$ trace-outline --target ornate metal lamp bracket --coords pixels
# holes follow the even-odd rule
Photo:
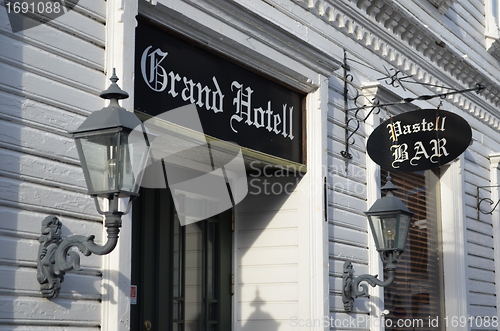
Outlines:
[[[361,283],[363,282],[367,283],[373,287],[378,286],[385,287],[391,284],[395,278],[395,271],[396,269],[395,262],[388,262],[385,269],[388,277],[385,281],[377,279],[378,275],[374,275],[364,274],[354,278],[354,272],[352,264],[350,261],[345,261],[343,268],[343,275],[342,298],[344,306],[344,310],[347,312],[352,312],[353,308],[354,300],[359,297],[369,297],[367,284]]]
[[[494,185],[492,186],[478,186],[476,191],[477,211],[477,218],[479,221],[480,215],[480,213],[485,214],[490,214],[490,216],[500,203],[500,200],[496,201],[497,202],[493,201],[490,197],[484,198],[480,198],[480,189],[495,188],[496,188],[500,187],[500,185]],[[489,203],[490,208],[486,211],[482,209],[481,208],[481,204],[485,201]]]
[[[87,236],[79,235],[74,235],[62,240],[61,233],[62,222],[55,216],[48,216],[42,222],[41,233],[43,234],[39,237],[40,247],[39,245],[37,264],[37,279],[40,284],[40,288],[43,296],[47,298],[56,298],[59,294],[61,284],[64,280],[65,273],[72,270],[80,271],[80,256],[75,250],[69,250],[73,247],[77,247],[84,256],[88,256],[92,254],[101,255],[105,255],[111,252],[116,246],[121,225],[121,217],[129,211],[130,207],[130,202],[126,212],[118,212],[118,197],[116,196],[110,200],[110,211],[106,212],[102,212],[99,207],[97,200],[96,201],[97,210],[105,216],[105,225],[107,229],[107,241],[102,247],[94,243],[94,235]]]
[[[406,90],[404,84],[415,84],[444,89],[449,90],[447,92],[429,95],[423,95],[413,98],[403,98],[397,101],[386,103],[382,103],[376,98],[369,98],[361,94],[353,85],[353,75],[350,73],[351,69],[348,61],[356,62],[373,70],[377,70],[364,64],[348,58],[344,49],[343,80],[344,82],[343,95],[345,115],[345,149],[339,153],[346,159],[346,173],[347,171],[347,161],[353,157],[348,148],[355,143],[353,137],[359,129],[361,122],[365,122],[372,114],[378,114],[381,109],[385,109],[389,106],[407,104],[417,101],[428,100],[435,98],[445,98],[450,95],[461,94],[474,91],[479,94],[484,90],[485,86],[478,83],[472,88],[459,90],[449,87],[433,84],[424,83],[408,80],[413,75],[406,75],[402,72],[394,68],[389,69],[385,68],[385,76],[377,80],[382,81],[387,85],[396,88],[400,87]],[[367,110],[364,117],[360,116],[360,110]],[[349,101],[354,102],[354,107],[349,108]],[[350,91],[354,88],[354,95],[350,95]],[[362,100],[365,104],[359,104]]]

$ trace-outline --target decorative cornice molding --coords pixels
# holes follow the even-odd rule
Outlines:
[[[453,4],[456,0],[429,0],[438,10],[441,14],[444,14]]]
[[[488,54],[489,53],[498,60],[500,61],[500,41],[499,39],[495,39],[495,41],[493,42],[488,50]]]
[[[350,2],[326,0],[292,0],[297,4],[378,55],[406,74],[410,74],[418,81],[429,84],[442,85],[441,81],[450,80],[448,76],[454,77],[459,82],[472,89],[477,83],[486,86],[481,96],[473,95],[455,95],[448,100],[497,130],[500,124],[500,113],[494,108],[500,106],[500,82],[496,81],[486,72],[470,63],[460,54],[448,46],[408,12],[396,6],[393,1],[385,0],[348,0]],[[406,45],[411,47],[411,51],[397,44],[402,42]],[[438,72],[431,62],[438,66],[444,72]],[[425,59],[418,58],[420,53]]]

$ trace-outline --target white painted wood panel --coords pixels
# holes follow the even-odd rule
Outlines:
[[[16,94],[30,98],[34,95],[35,101],[39,95],[41,100],[46,99],[56,102],[76,107],[82,109],[93,110],[97,110],[102,108],[104,104],[102,100],[98,98],[94,94],[83,91],[78,88],[78,84],[71,82],[62,83],[55,81],[49,77],[38,75],[0,62],[0,69],[3,74],[0,78],[0,85],[4,85],[2,89],[9,89],[9,92],[15,90]],[[94,90],[102,89],[99,84]]]
[[[83,8],[89,12],[94,13],[92,14],[96,17],[102,18],[101,19],[103,23],[105,22],[106,12],[106,1],[84,0],[79,0],[78,5],[79,6],[76,6],[74,10],[78,11],[82,11]]]
[[[3,47],[0,51],[0,57],[3,62],[7,62],[11,65],[32,72],[47,76],[54,80],[71,85],[76,85],[80,89],[90,92],[96,92],[94,85],[98,82],[102,74],[95,70],[90,70],[82,64],[72,62],[70,59],[61,56],[50,52],[50,49],[46,50],[41,50],[34,45],[27,44],[21,39],[12,38],[11,36],[0,34],[0,43],[4,45],[9,45],[9,47]],[[19,50],[22,50],[22,56],[19,55]]]
[[[50,301],[43,298],[16,296],[6,296],[2,298],[2,309],[0,309],[0,321],[4,324],[10,320],[14,320],[14,325],[19,324],[27,324],[55,326],[79,326],[97,327],[100,322],[100,301],[84,301],[71,299],[57,299]],[[60,318],[64,316],[64,320]]]
[[[468,299],[469,314],[483,316],[497,316],[496,307],[497,301],[494,295],[496,291],[495,282],[496,266],[495,241],[499,239],[493,237],[492,219],[491,215],[477,214],[476,186],[495,185],[489,181],[491,177],[488,156],[492,152],[500,149],[499,143],[495,136],[499,133],[493,133],[490,128],[476,124],[473,129],[480,131],[475,134],[476,139],[466,153],[465,176],[466,184],[464,198],[466,203],[467,225],[467,240],[466,247],[468,254],[467,258],[468,272],[468,288],[469,292]],[[490,197],[492,188],[485,191],[481,190],[481,197]]]
[[[101,257],[93,255],[81,259],[82,271],[67,273],[59,298],[50,301],[41,297],[36,276],[36,257],[38,251],[41,222],[47,215],[56,214],[63,223],[62,236],[66,237],[74,234],[87,235],[95,234],[97,244],[103,241],[102,218],[96,214],[93,201],[86,193],[86,188],[73,141],[67,132],[76,128],[91,111],[102,108],[104,104],[97,94],[105,88],[104,61],[106,2],[101,0],[81,0],[75,9],[51,22],[15,33],[11,32],[5,10],[0,9],[0,63],[0,179],[0,247],[0,308],[0,330],[99,330],[101,323]]]
[[[40,293],[38,283],[33,281],[36,277],[36,268],[20,267],[5,265],[0,266],[0,294],[12,296],[21,295],[39,297]],[[92,275],[79,273],[75,273],[73,277],[68,277],[64,282],[64,286],[60,293],[60,298],[68,298],[72,297],[75,300],[79,300],[96,301],[100,299],[101,284],[101,277],[98,275]]]
[[[272,330],[289,330],[289,321],[291,316],[297,316],[299,309],[298,303],[299,293],[299,273],[298,266],[300,253],[298,229],[300,221],[297,217],[297,208],[298,198],[292,189],[288,194],[277,195],[270,193],[266,194],[262,190],[260,195],[248,195],[246,199],[236,207],[235,243],[236,247],[236,280],[235,299],[238,303],[235,311],[237,330],[256,330],[257,326]],[[284,185],[290,182],[295,183],[295,178],[288,179],[284,178],[277,179],[270,177],[255,177],[255,184],[263,185],[265,180],[269,186],[273,184]]]
[[[17,202],[32,205],[46,206],[51,208],[65,210],[77,213],[81,213],[83,218],[86,213],[92,213],[89,215],[94,215],[95,207],[94,201],[85,194],[80,194],[38,184],[29,183],[25,181],[21,181],[5,177],[0,177],[0,184],[3,188],[0,192],[0,199],[6,201]]]
[[[62,187],[67,190],[83,193],[87,193],[87,190],[81,167],[73,165],[62,163],[54,160],[15,151],[4,149],[1,154],[3,159],[0,165],[0,173],[2,176],[25,180],[35,183],[40,183],[43,181],[45,185],[58,187]]]
[[[91,69],[103,70],[104,66],[103,60],[104,54],[104,49],[90,42],[86,41],[71,34],[57,32],[58,30],[43,24],[31,29],[26,30],[13,34],[8,23],[8,18],[5,10],[0,11],[0,33],[8,36],[14,39],[19,39],[26,43],[66,58],[78,63],[85,65]]]

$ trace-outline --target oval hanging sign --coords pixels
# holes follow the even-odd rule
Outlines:
[[[472,131],[468,123],[462,117],[448,111],[437,109],[422,109],[397,115],[378,126],[368,138],[367,151],[371,159],[379,165],[388,169],[404,171],[421,171],[441,166],[453,160],[464,152],[470,144],[472,139]]]

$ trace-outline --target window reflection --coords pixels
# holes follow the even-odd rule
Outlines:
[[[399,319],[412,320],[411,327],[406,326],[402,328],[392,327],[387,327],[386,330],[442,330],[435,327],[429,328],[429,315],[433,318],[438,316],[443,317],[442,272],[442,265],[440,261],[441,251],[439,216],[440,211],[439,200],[439,176],[437,171],[428,170],[424,172],[401,173],[391,172],[392,182],[400,189],[393,193],[402,200],[414,214],[411,225],[405,251],[402,255],[398,263],[395,282],[384,290],[384,296],[385,308],[391,312],[387,317],[395,322]],[[387,171],[381,170],[382,185],[386,182]]]

